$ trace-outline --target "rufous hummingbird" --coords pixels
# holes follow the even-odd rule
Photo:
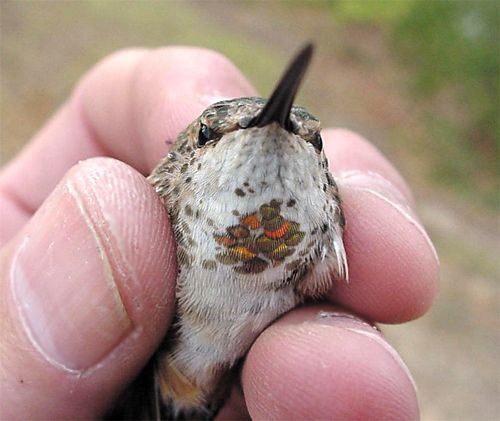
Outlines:
[[[235,368],[256,338],[271,322],[309,297],[319,298],[330,289],[334,280],[348,280],[346,255],[342,239],[344,220],[338,188],[329,170],[321,136],[319,121],[304,108],[292,105],[311,58],[314,47],[309,44],[294,58],[268,100],[252,97],[220,101],[209,107],[179,135],[170,151],[149,176],[149,180],[167,208],[177,244],[178,274],[176,292],[176,318],[163,343],[138,381],[122,401],[122,415],[129,418],[184,419],[212,419],[224,401],[233,382]]]

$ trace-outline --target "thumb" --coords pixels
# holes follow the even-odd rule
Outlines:
[[[22,231],[0,251],[0,387],[3,397],[1,419],[18,419],[89,418],[102,414],[123,388],[142,368],[166,332],[173,311],[176,268],[172,236],[165,210],[152,189],[141,175],[123,163],[111,159],[97,158],[80,163],[69,172]]]

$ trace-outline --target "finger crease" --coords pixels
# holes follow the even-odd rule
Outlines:
[[[24,214],[29,218],[36,210],[29,205],[25,200],[14,191],[10,190],[8,186],[5,186],[0,193],[0,196],[3,196],[7,200],[11,202],[15,207],[18,210]]]

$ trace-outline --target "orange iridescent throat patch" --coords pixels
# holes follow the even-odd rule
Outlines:
[[[280,202],[273,199],[270,203],[263,204],[257,212],[240,217],[238,225],[228,227],[225,234],[214,235],[215,240],[224,250],[216,255],[217,260],[224,264],[235,265],[234,270],[239,273],[246,274],[252,274],[262,272],[269,266],[277,266],[283,263],[286,258],[294,253],[296,247],[304,238],[305,234],[300,229],[300,224],[286,219],[281,215]]]

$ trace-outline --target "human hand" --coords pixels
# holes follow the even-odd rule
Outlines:
[[[0,173],[0,322],[0,384],[2,395],[1,419],[98,418],[109,408],[128,382],[136,376],[160,342],[173,317],[176,270],[174,242],[165,209],[145,177],[171,147],[167,144],[209,104],[221,98],[254,95],[255,91],[233,65],[219,55],[205,50],[173,47],[154,51],[128,50],[114,54],[96,66],[81,81],[71,97],[19,155]],[[268,327],[254,343],[243,365],[241,383],[244,399],[235,392],[219,417],[271,419],[418,419],[416,394],[407,367],[378,331],[357,317],[393,324],[417,318],[427,310],[437,290],[438,262],[431,242],[414,214],[411,194],[399,174],[371,144],[349,131],[332,129],[323,131],[324,146],[341,191],[347,223],[344,236],[350,271],[350,284],[336,284],[325,303],[294,310]]]

